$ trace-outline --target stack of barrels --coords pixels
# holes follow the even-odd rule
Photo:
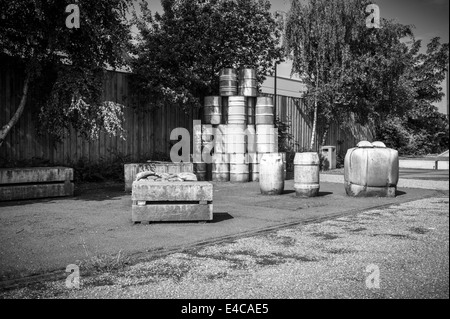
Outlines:
[[[204,103],[201,138],[203,155],[207,154],[211,155],[211,164],[197,165],[204,176],[206,180],[222,182],[228,181],[238,182],[259,181],[259,158],[266,153],[277,152],[277,139],[274,127],[274,119],[273,98],[258,97],[256,70],[249,68],[245,68],[238,71],[233,68],[225,68],[220,71],[219,78],[219,96],[208,96],[204,98]],[[198,139],[198,133],[194,133],[194,138]],[[203,168],[208,172],[203,174]]]

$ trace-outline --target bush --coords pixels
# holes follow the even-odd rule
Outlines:
[[[429,116],[413,119],[390,118],[379,125],[376,129],[376,139],[384,142],[386,146],[398,150],[401,156],[419,156],[429,154],[436,154],[448,150],[449,140],[449,132],[448,117],[441,114],[433,114]]]

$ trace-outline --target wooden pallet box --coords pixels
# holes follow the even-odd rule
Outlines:
[[[125,191],[129,193],[132,189],[132,184],[135,179],[137,174],[141,172],[148,171],[153,171],[156,173],[165,173],[176,174],[186,172],[193,173],[193,163],[183,163],[161,162],[153,162],[149,163],[140,163],[124,164]]]
[[[31,168],[12,168],[0,169],[0,201],[34,199],[50,197],[73,196],[74,190],[73,178],[74,174],[72,168],[60,167],[35,167]]]
[[[172,221],[209,221],[213,219],[213,184],[206,182],[156,182],[144,180],[134,181],[132,185],[132,221],[144,223],[147,222]]]

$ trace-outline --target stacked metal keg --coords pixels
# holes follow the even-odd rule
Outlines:
[[[264,153],[277,152],[277,139],[274,128],[273,98],[258,97],[256,70],[247,67],[238,71],[232,68],[225,68],[220,71],[219,78],[219,96],[209,96],[204,98],[204,105],[201,137],[203,154],[212,154],[212,164],[205,168],[210,171],[206,174],[206,179],[219,182],[229,181],[238,182],[259,181],[259,159]],[[258,139],[258,134],[262,135]]]

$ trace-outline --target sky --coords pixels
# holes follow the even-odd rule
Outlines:
[[[380,7],[380,14],[382,18],[393,19],[400,23],[408,25],[414,25],[414,34],[417,39],[422,39],[422,50],[426,50],[426,45],[432,38],[437,36],[441,37],[441,43],[449,43],[449,0],[373,0]],[[291,0],[270,0],[272,6],[270,11],[289,11]],[[288,61],[279,65],[277,71],[279,77],[291,77],[291,63]],[[159,0],[147,0],[152,11],[162,13],[162,8]],[[438,107],[443,109],[446,108],[446,102],[442,101]],[[447,86],[444,82],[443,87]]]

